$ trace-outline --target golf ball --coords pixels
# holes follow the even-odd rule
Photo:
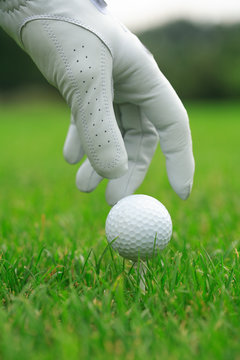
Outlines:
[[[172,233],[172,223],[170,215],[164,205],[155,198],[145,195],[131,195],[122,199],[114,205],[107,216],[105,229],[108,242],[111,244],[112,248],[118,252],[123,257],[137,262],[138,258],[143,260],[150,259],[160,250],[164,249],[170,241]]]

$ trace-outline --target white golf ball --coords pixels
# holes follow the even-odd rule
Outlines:
[[[155,198],[145,195],[131,195],[122,199],[115,205],[112,208],[107,216],[105,229],[108,242],[111,244],[112,248],[118,252],[123,257],[137,262],[138,258],[143,260],[150,259],[160,250],[164,249],[170,241],[172,234],[172,223],[170,215],[164,205]]]

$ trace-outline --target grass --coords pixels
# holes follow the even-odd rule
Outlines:
[[[172,191],[167,180],[163,157],[158,149],[145,181],[138,192],[154,196],[164,203],[172,216],[174,231],[170,245],[148,265],[146,280],[147,291],[144,295],[139,287],[140,277],[130,264],[108,249],[104,232],[104,223],[110,207],[106,204],[104,196],[106,181],[92,194],[81,194],[75,187],[75,174],[78,167],[66,164],[62,157],[62,147],[68,124],[69,112],[62,103],[28,102],[21,104],[2,104],[0,110],[0,296],[0,359],[36,360],[49,359],[158,359],[191,359],[196,356],[200,359],[240,359],[240,286],[240,244],[240,197],[239,140],[240,126],[239,117],[240,105],[234,102],[210,103],[191,103],[186,105],[190,116],[196,163],[196,175],[192,196],[184,203]]]

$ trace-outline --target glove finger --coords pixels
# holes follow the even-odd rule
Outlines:
[[[128,154],[128,172],[120,178],[109,181],[106,191],[106,199],[109,204],[112,205],[122,198],[133,193],[141,184],[144,179],[155,151],[159,138],[156,129],[146,117],[139,107],[130,104],[126,104],[118,107],[115,112],[117,115],[119,126],[122,130],[123,133],[125,146]]]
[[[82,192],[88,193],[93,191],[103,179],[94,169],[88,159],[86,159],[79,169],[76,176],[76,184],[78,189]],[[120,131],[123,133],[122,123],[121,123],[119,114],[118,109],[119,108],[115,106],[114,110]]]
[[[170,84],[163,75],[159,75],[159,85],[151,101],[147,101],[144,105],[144,112],[151,118],[157,129],[160,141],[160,145],[166,160],[166,167],[169,181],[172,187],[179,196],[183,199],[187,199],[191,192],[195,167],[194,156],[193,158],[191,131],[190,130],[188,115],[182,103]]]
[[[84,48],[77,48],[77,53],[76,62],[72,65],[74,77],[78,79],[78,84],[82,94],[80,101],[77,95],[72,99],[72,109],[83,147],[90,162],[93,167],[99,175],[108,178],[116,178],[124,174],[127,170],[127,155],[123,140],[116,121],[113,106],[112,79],[112,58],[110,52],[97,36],[88,31],[81,29],[84,34]],[[72,45],[77,47],[77,43]]]
[[[96,188],[103,178],[99,175],[97,173],[93,168],[88,159],[86,159],[79,169],[76,176],[76,183],[77,187],[80,191],[88,193],[92,191]]]
[[[71,118],[71,122],[69,127],[63,150],[63,154],[66,161],[71,164],[75,164],[79,162],[82,158],[84,155],[84,151],[82,146],[81,145],[80,139],[77,128],[74,121],[73,116]]]
[[[143,48],[140,42],[131,43],[131,49],[125,50],[125,53],[130,55],[126,56],[125,65],[125,70],[120,75],[116,74],[117,86],[115,90],[115,98],[117,102],[122,103],[129,101],[141,107],[142,110],[150,121],[154,124],[159,134],[161,148],[165,156],[168,175],[169,180],[173,188],[181,198],[186,199],[190,193],[193,181],[194,169],[194,160],[192,150],[192,143],[188,116],[184,107],[176,93],[170,84],[161,72],[153,58]]]

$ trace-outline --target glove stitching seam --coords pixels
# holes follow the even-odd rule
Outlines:
[[[91,27],[78,20],[72,18],[59,16],[55,15],[47,15],[44,14],[40,15],[36,15],[28,17],[23,21],[19,27],[18,33],[22,43],[22,38],[21,33],[23,28],[27,23],[35,20],[39,20],[43,19],[48,20],[55,20],[67,22],[82,27],[91,32],[95,34],[104,44],[107,47],[113,57],[113,49],[106,39],[99,33]]]
[[[81,113],[82,122],[84,130],[85,139],[87,139],[88,147],[89,145],[90,154],[93,155],[93,145],[87,131],[85,116],[84,112],[82,111],[81,100],[81,94],[77,87],[77,84],[75,80],[72,72],[71,67],[66,56],[62,47],[58,41],[56,36],[53,31],[50,27],[49,23],[46,21],[42,23],[45,30],[48,34],[50,38],[53,42],[60,57],[65,65],[66,71],[75,91],[74,93]],[[98,160],[99,162],[99,159],[95,159]]]
[[[102,93],[104,105],[104,108],[107,109],[107,118],[110,119],[109,109],[108,102],[108,98],[106,92],[107,87],[106,83],[105,68],[106,70],[105,53],[105,49],[103,45],[102,44],[100,59],[100,71],[101,75]],[[115,133],[111,125],[111,122],[108,122],[108,126],[110,130],[112,137],[114,140],[116,147],[117,151],[117,155],[114,160],[111,161],[111,163],[108,163],[108,168],[111,168],[115,166],[116,165],[116,161],[120,158],[120,147],[116,138]]]
[[[59,42],[49,22],[50,21],[45,20],[43,24],[45,30],[52,41],[65,67],[67,76],[72,84],[74,91],[73,95],[75,98],[81,115],[84,138],[88,147],[90,158],[94,160],[95,166],[104,167],[110,169],[116,166],[116,162],[117,162],[120,156],[120,147],[114,135],[113,128],[109,127],[113,139],[115,139],[115,143],[117,151],[115,158],[111,162],[105,163],[101,163],[101,159],[99,158],[98,154],[94,149],[94,145],[88,131],[88,127],[85,114],[82,107],[81,102],[81,93],[78,89],[76,81],[72,72],[72,69],[67,57],[62,46]],[[106,84],[106,72],[107,68],[105,58],[106,60],[106,48],[101,41],[100,66],[101,82],[102,90],[101,92],[103,97],[104,103],[104,108],[107,109],[107,117],[110,118],[108,102],[108,98],[106,92],[107,87]]]

